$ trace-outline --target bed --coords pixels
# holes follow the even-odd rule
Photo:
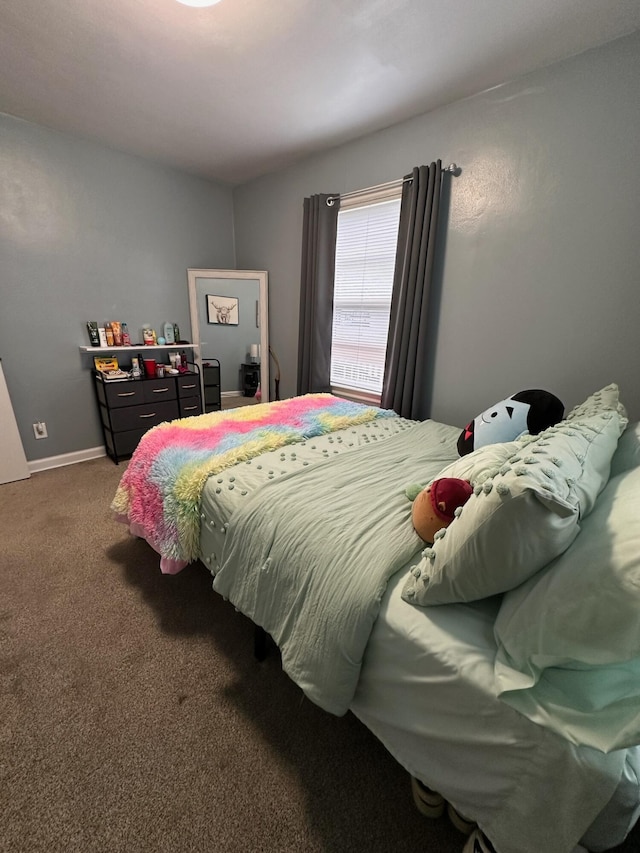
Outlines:
[[[412,776],[434,790],[481,827],[500,853],[570,853],[578,842],[595,852],[621,844],[640,812],[640,651],[640,427],[629,425],[615,385],[609,385],[573,409],[561,423],[537,435],[485,447],[461,458],[455,447],[461,428],[432,421],[412,422],[388,412],[320,394],[200,416],[155,427],[146,434],[122,478],[112,509],[160,554],[161,570],[173,574],[197,558],[211,570],[213,588],[273,637],[280,650],[284,669],[310,699],[334,715],[353,711]],[[417,537],[411,525],[407,486],[443,475],[463,477],[475,487],[469,502],[429,548]]]

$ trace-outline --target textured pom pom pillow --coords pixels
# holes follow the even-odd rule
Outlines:
[[[569,421],[607,411],[616,411],[622,418],[626,418],[626,412],[625,408],[619,399],[619,389],[616,383],[611,383],[591,395],[582,403],[574,407],[567,415],[565,419]]]
[[[460,476],[471,481],[475,492],[451,524],[437,533],[433,546],[424,550],[421,560],[407,577],[402,595],[407,602],[420,605],[440,604],[475,600],[514,589],[566,550],[579,533],[581,519],[588,515],[609,477],[611,460],[627,421],[616,395],[608,385],[606,400],[602,392],[573,417],[534,436],[528,435],[502,446],[493,446],[493,455],[500,457],[499,447],[511,452],[502,464],[492,471],[476,459],[477,469],[485,479],[475,478],[473,469],[461,474],[464,458],[447,467],[439,476]]]

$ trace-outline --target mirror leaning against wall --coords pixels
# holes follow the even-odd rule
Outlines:
[[[249,270],[187,269],[192,340],[198,345],[194,357],[201,373],[204,412],[220,409],[220,396],[230,407],[253,401],[259,386],[262,402],[269,402],[269,369],[267,271]],[[215,390],[213,385],[219,375],[219,388]]]

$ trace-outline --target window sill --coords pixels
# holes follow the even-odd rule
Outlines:
[[[331,386],[331,393],[337,396],[351,401],[379,407],[380,405],[381,396],[376,394],[338,386]]]

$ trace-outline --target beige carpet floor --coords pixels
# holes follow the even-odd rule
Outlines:
[[[311,704],[281,670],[276,653],[260,664],[252,656],[253,628],[248,621],[212,591],[209,573],[198,563],[172,578],[159,573],[157,555],[112,518],[108,507],[125,466],[101,459],[35,474],[29,480],[0,486],[0,849],[3,853],[202,852],[218,853],[361,853],[460,853],[464,838],[443,818],[430,822],[419,815],[411,800],[408,776],[353,715],[335,718]],[[636,829],[620,851],[640,851],[640,835]]]

